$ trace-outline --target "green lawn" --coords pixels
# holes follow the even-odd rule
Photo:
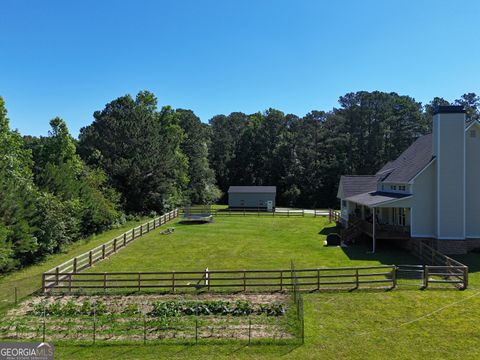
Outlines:
[[[238,344],[158,345],[134,345],[100,344],[94,346],[60,345],[56,347],[56,359],[198,359],[220,358],[229,359],[431,359],[479,359],[480,355],[478,323],[480,319],[480,255],[472,254],[458,259],[470,266],[470,288],[464,292],[453,289],[439,290],[431,289],[422,291],[411,287],[401,287],[392,291],[360,291],[329,293],[309,293],[304,295],[305,307],[305,342],[304,346],[284,345],[265,345],[247,346]],[[288,267],[292,258],[298,267],[412,263],[417,261],[404,252],[391,250],[381,246],[376,255],[368,254],[366,247],[323,247],[323,241],[329,230],[324,218],[293,218],[219,217],[214,224],[197,226],[175,224],[176,230],[173,235],[162,236],[156,231],[137,240],[111,258],[96,265],[93,271],[108,271],[187,270],[202,269],[207,266],[211,269],[260,268]]]
[[[409,253],[401,251],[381,252],[377,255],[369,254],[367,248],[362,246],[345,248],[323,246],[326,235],[330,230],[326,218],[302,217],[290,217],[223,216],[215,218],[215,223],[199,225],[182,225],[177,222],[167,225],[177,228],[172,235],[160,235],[158,231],[147,234],[139,241],[135,241],[124,250],[107,260],[97,264],[89,271],[96,272],[121,271],[183,271],[204,270],[207,266],[210,270],[251,269],[289,269],[291,260],[293,260],[297,268],[318,267],[333,267],[363,265],[409,263],[417,261]]]

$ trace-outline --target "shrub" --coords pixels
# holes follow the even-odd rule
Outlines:
[[[231,313],[235,316],[247,316],[253,313],[254,309],[251,303],[245,300],[238,300],[235,304],[235,309]]]
[[[93,315],[93,306],[91,302],[90,301],[87,301],[83,302],[81,307],[80,310],[80,314],[85,315]]]
[[[59,315],[69,316],[73,316],[78,314],[78,308],[76,304],[71,300],[66,303],[63,306],[61,310],[61,314]]]
[[[130,303],[126,307],[122,312],[122,314],[129,316],[132,316],[140,314],[141,312],[138,305]]]
[[[48,315],[52,315],[57,316],[62,315],[62,307],[60,303],[61,302],[55,302],[46,306],[45,310],[45,314]],[[42,311],[43,313],[43,310]]]
[[[98,317],[99,316],[107,314],[107,307],[105,303],[99,300],[95,304],[95,313]]]

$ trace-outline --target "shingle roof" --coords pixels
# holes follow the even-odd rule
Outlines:
[[[276,193],[276,186],[230,186],[228,192],[229,193]]]
[[[373,206],[377,205],[394,200],[398,200],[412,196],[408,194],[388,193],[375,191],[374,192],[370,192],[356,195],[348,198],[346,200],[354,202],[361,205],[369,206]]]
[[[342,186],[343,193],[343,197],[346,198],[356,195],[377,190],[377,183],[381,176],[379,175],[354,175],[350,176],[342,176],[340,181]]]
[[[433,158],[432,133],[419,138],[395,160],[386,164],[376,175],[390,171],[391,171],[382,181],[403,183],[408,182],[424,168]]]

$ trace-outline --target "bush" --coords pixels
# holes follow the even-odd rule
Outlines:
[[[126,307],[122,312],[122,314],[129,316],[132,316],[140,314],[141,312],[137,304],[131,304],[133,303],[129,304]]]

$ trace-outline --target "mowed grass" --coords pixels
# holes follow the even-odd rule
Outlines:
[[[476,253],[458,259],[471,267],[470,286],[466,291],[429,289],[422,291],[417,288],[403,287],[390,291],[360,291],[329,293],[308,293],[304,295],[305,307],[305,344],[301,346],[285,345],[206,344],[201,342],[197,345],[152,345],[132,344],[56,345],[56,358],[63,359],[304,359],[480,359],[480,332],[478,325],[480,318],[480,262]],[[92,271],[128,271],[195,270],[204,268],[219,269],[288,268],[292,258],[298,267],[349,266],[360,265],[414,263],[419,262],[405,252],[393,250],[381,244],[377,254],[368,254],[366,246],[355,246],[344,249],[337,247],[323,247],[323,240],[331,228],[324,218],[276,218],[234,217],[228,218],[217,218],[214,224],[196,226],[171,224],[177,228],[173,235],[162,236],[156,231],[136,240],[110,259],[97,264]]]
[[[345,248],[324,246],[324,242],[332,224],[327,224],[327,218],[311,217],[297,218],[257,216],[218,216],[213,223],[198,225],[186,225],[175,222],[169,224],[165,227],[175,227],[175,233],[168,235],[160,235],[160,230],[150,233],[132,243],[128,247],[109,259],[96,264],[90,271],[95,272],[124,271],[202,271],[207,267],[211,270],[251,269],[289,269],[292,259],[297,268],[322,267],[332,267],[402,263],[417,261],[406,252],[398,251],[381,255],[368,254],[369,249],[363,246]]]

